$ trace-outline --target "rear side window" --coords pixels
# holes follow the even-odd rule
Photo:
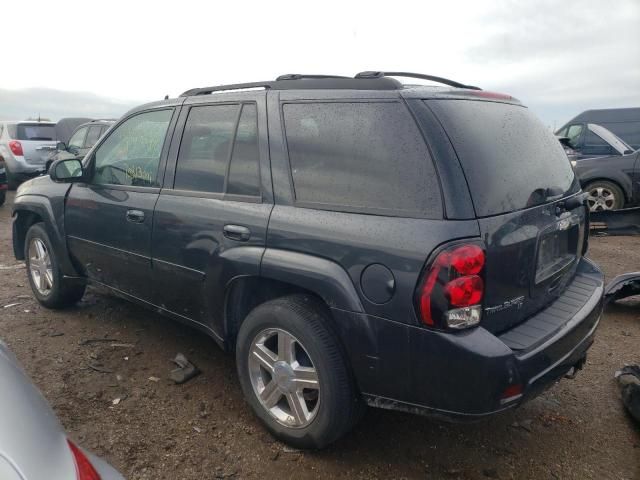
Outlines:
[[[368,210],[382,214],[438,218],[442,216],[440,193],[434,168],[424,141],[412,117],[404,105],[398,102],[336,103],[291,103],[283,105],[285,128],[296,201],[313,207],[344,211]]]
[[[224,182],[227,165],[233,141],[233,137],[240,105],[221,105],[192,107],[186,122],[179,152],[174,185],[175,189],[217,193],[222,193],[224,189]]]
[[[461,162],[478,216],[488,216],[522,209],[546,202],[548,198],[576,191],[579,187],[568,159],[559,141],[527,108],[517,105],[484,101],[456,100],[428,100],[424,101],[436,114],[446,131]]]
[[[35,123],[37,124],[17,124],[17,139],[20,140],[43,141],[52,141],[56,139],[55,129],[55,125],[44,125]]]

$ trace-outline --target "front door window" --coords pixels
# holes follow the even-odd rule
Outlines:
[[[96,150],[93,180],[94,184],[158,187],[158,168],[166,134],[171,118],[173,110],[158,110],[135,115],[118,126]]]

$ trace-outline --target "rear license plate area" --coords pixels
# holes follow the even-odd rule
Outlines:
[[[582,247],[581,245],[583,237],[581,224],[578,219],[574,219],[570,217],[561,220],[542,233],[539,240],[538,246],[535,277],[535,282],[536,286],[544,282],[549,281],[562,275],[576,260]]]

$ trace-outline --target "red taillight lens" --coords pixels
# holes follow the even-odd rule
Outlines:
[[[474,275],[456,278],[445,285],[445,292],[452,306],[461,307],[466,307],[477,304],[482,300],[483,292],[483,281],[479,276]]]
[[[23,156],[23,150],[22,146],[20,142],[15,140],[13,140],[9,142],[9,147],[13,154],[19,156]]]
[[[100,476],[95,469],[91,464],[88,459],[85,455],[74,443],[69,440],[67,440],[70,449],[73,455],[76,466],[77,474],[77,480],[101,480]]]
[[[477,325],[480,320],[482,303],[484,292],[484,282],[482,276],[485,263],[485,254],[483,249],[474,243],[459,245],[454,245],[440,252],[425,273],[417,292],[417,304],[419,316],[424,324],[434,328],[451,329],[462,329]]]
[[[451,258],[450,263],[460,275],[476,275],[481,271],[484,266],[485,257],[484,252],[478,245],[470,244],[472,245],[466,245],[456,248],[451,254]]]

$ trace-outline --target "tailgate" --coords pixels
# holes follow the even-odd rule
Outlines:
[[[21,141],[25,159],[29,164],[38,165],[44,165],[51,154],[56,151],[56,144],[49,141],[27,141]]]
[[[480,230],[486,244],[486,278],[483,326],[493,332],[501,332],[533,315],[552,302],[564,292],[567,285],[573,278],[583,250],[587,212],[583,204],[569,211],[563,208],[564,201],[559,201],[525,210],[495,217],[479,219]]]
[[[568,283],[573,277],[583,250],[587,210],[582,201],[579,184],[560,142],[528,109],[515,102],[478,99],[471,100],[426,100],[425,104],[435,113],[447,133],[462,167],[486,249],[485,290],[482,325],[490,331],[498,333],[521,322],[542,309],[563,293]]]
[[[21,144],[25,160],[30,164],[44,166],[50,154],[56,150],[56,141],[55,124],[51,123],[28,123],[22,122],[17,125],[17,139]]]

